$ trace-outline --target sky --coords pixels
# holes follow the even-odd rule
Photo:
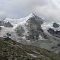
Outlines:
[[[56,19],[59,19],[60,18],[59,14],[60,16],[60,0],[0,0],[0,16],[2,16],[12,18],[21,18],[26,16],[33,12],[41,16],[45,16],[46,18],[46,16],[50,17],[53,16],[51,17],[56,17]]]

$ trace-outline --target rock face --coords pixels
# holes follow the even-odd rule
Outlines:
[[[42,22],[43,23],[42,19],[34,15],[34,16],[28,19],[27,23],[28,23],[27,27],[28,31],[28,36],[29,34],[28,39],[37,40],[38,40],[39,36],[43,31],[41,27]]]
[[[0,21],[0,26],[9,27],[13,27],[13,25],[9,22]]]
[[[0,27],[0,30],[2,30],[2,27]]]
[[[54,36],[59,37],[60,39],[60,31],[55,31],[53,30],[55,29],[49,28],[48,32]]]
[[[49,28],[48,32],[52,34],[54,34],[54,30],[51,28]]]
[[[41,27],[42,23],[43,25],[43,20],[37,16],[35,15],[29,19],[28,19],[27,23],[28,22],[27,28],[29,31],[29,36],[31,39],[38,40],[39,39],[39,35],[41,35],[44,39],[46,35],[44,33],[43,29]]]
[[[17,34],[17,35],[22,37],[24,32],[25,32],[24,28],[22,26],[18,26],[15,30]]]
[[[15,41],[10,39],[11,38],[0,38],[0,60],[60,60],[60,56],[52,52],[45,49],[42,49],[42,48],[29,45],[28,47],[28,45],[24,45],[19,43]]]
[[[37,40],[40,39],[39,36],[43,37],[44,39],[47,39],[48,38],[47,35],[44,32],[41,26],[43,24],[43,20],[40,17],[36,16],[34,13],[32,17],[28,18],[28,19],[23,27],[23,25],[18,26],[15,30],[18,35],[21,35],[24,34],[26,32],[26,35],[22,35],[25,36],[26,40]],[[26,28],[24,29],[24,28]],[[25,30],[25,31],[24,30]],[[21,32],[21,33],[20,33]]]
[[[3,26],[4,22],[2,21],[0,21],[0,26]]]
[[[59,24],[55,23],[53,23],[53,27],[56,28],[60,27],[59,26]]]
[[[5,23],[4,22],[4,27],[13,27],[13,25],[9,22]]]

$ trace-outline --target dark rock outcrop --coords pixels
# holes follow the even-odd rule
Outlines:
[[[40,39],[39,36],[41,36],[46,39],[48,38],[46,34],[44,32],[41,26],[43,23],[43,19],[42,19],[34,14],[32,16],[28,18],[28,19],[24,25],[20,25],[15,28],[15,31],[18,36],[22,37],[26,36],[24,37],[28,40],[36,40]],[[26,31],[26,35],[25,33]],[[25,34],[25,35],[24,36],[24,34]]]
[[[54,29],[50,28],[48,29],[50,30],[47,30],[49,33],[56,37],[59,37],[60,39],[60,31],[56,31],[58,30],[54,31]]]
[[[0,27],[0,30],[2,30],[2,27]]]
[[[0,26],[9,27],[13,27],[13,25],[9,22],[0,21]]]
[[[13,26],[10,22],[6,22],[5,24],[4,22],[4,27],[13,27]]]
[[[59,26],[59,24],[55,23],[53,23],[53,27],[56,28],[60,27]]]
[[[0,21],[0,26],[3,26],[4,24],[4,22],[2,21]]]
[[[22,37],[25,31],[23,27],[22,26],[18,26],[15,30],[15,31],[17,35]]]

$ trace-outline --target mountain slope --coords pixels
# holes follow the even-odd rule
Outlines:
[[[59,47],[60,43],[60,37],[59,39],[60,35],[60,30],[59,32],[60,26],[57,28],[57,27],[55,28],[53,27],[57,25],[52,23],[54,22],[49,22],[49,23],[45,21],[47,20],[44,20],[38,16],[34,14],[30,14],[30,15],[24,18],[18,19],[11,19],[7,18],[3,21],[6,22],[8,22],[12,24],[9,24],[10,25],[8,26],[13,25],[10,27],[6,26],[8,27],[1,27],[0,30],[0,36],[3,37],[7,36],[7,34],[10,35],[9,37],[14,40],[20,43],[22,43],[28,45],[39,46],[39,47],[47,49],[55,52],[56,53],[60,54],[60,45]],[[51,34],[52,33],[52,29],[50,32],[48,32],[49,28],[53,28],[54,32],[55,33]],[[8,23],[5,24],[8,25],[8,24]]]
[[[28,47],[28,45],[24,45],[19,43],[15,41],[10,39],[11,38],[0,38],[0,60],[60,60],[60,59],[59,55],[56,54],[45,49],[41,49],[41,48],[29,45]]]

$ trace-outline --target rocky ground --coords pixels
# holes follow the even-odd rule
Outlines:
[[[58,55],[52,52],[45,49],[42,49],[42,48],[29,45],[24,45],[17,42],[13,40],[11,40],[11,39],[7,37],[8,38],[0,38],[0,60],[60,60],[60,55]]]

